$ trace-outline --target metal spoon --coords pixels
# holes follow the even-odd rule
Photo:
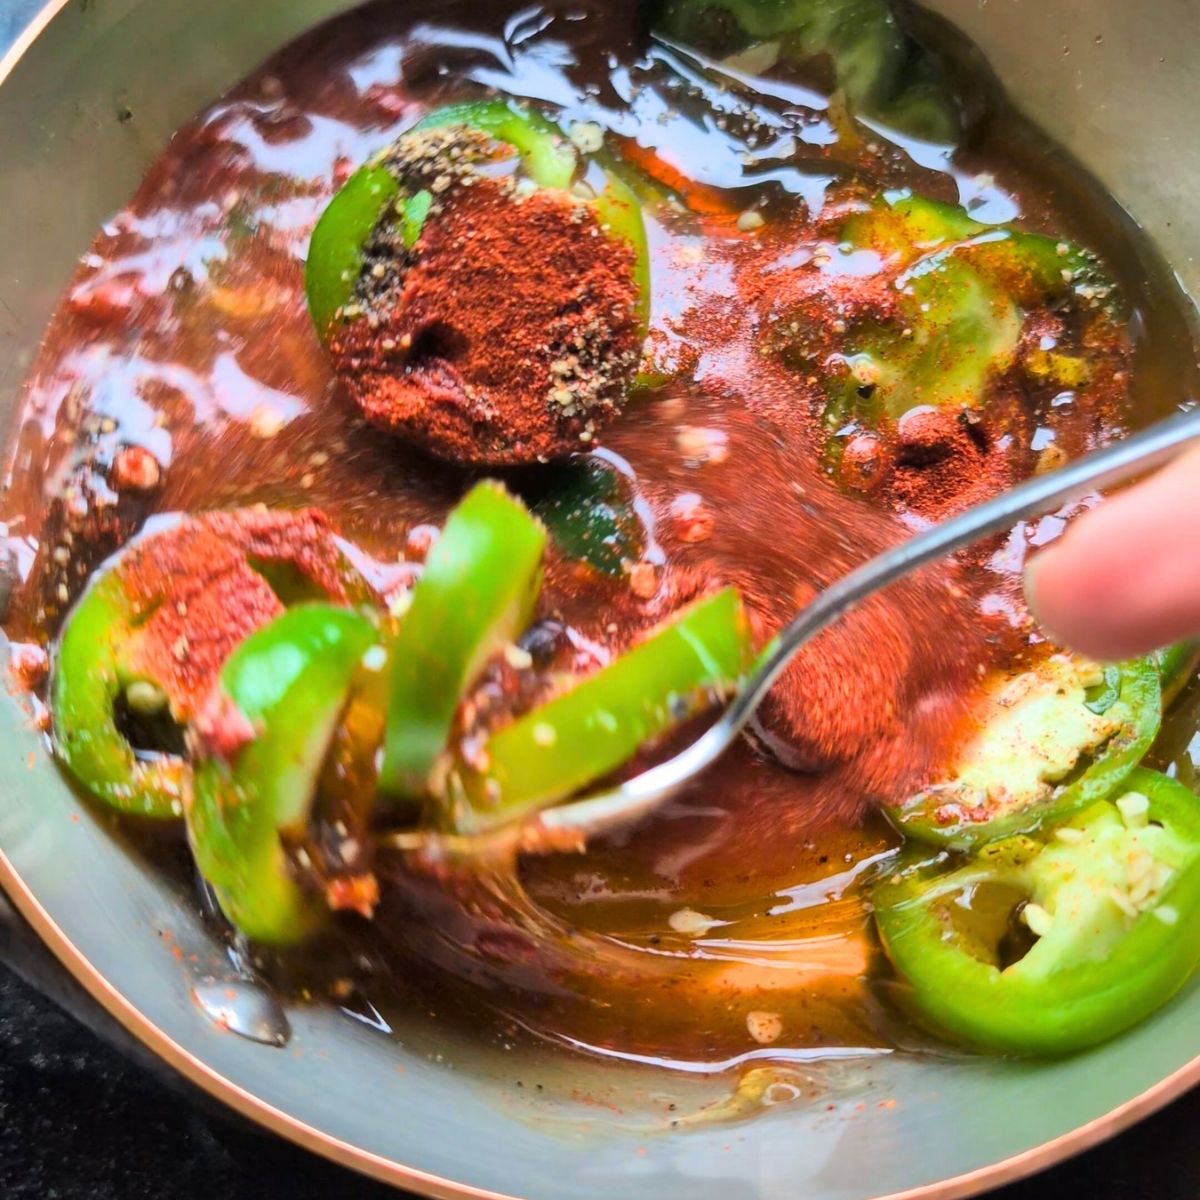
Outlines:
[[[1000,496],[973,507],[898,544],[846,574],[802,609],[776,637],[719,718],[694,742],[674,756],[610,790],[545,810],[486,834],[467,837],[421,832],[393,835],[385,844],[420,852],[423,857],[499,851],[534,851],[582,846],[590,836],[642,818],[694,780],[730,747],[795,654],[817,634],[831,625],[855,605],[921,567],[1028,518],[1044,514],[1093,491],[1125,481],[1165,463],[1186,446],[1200,442],[1200,407],[1167,418],[1120,442],[1080,458],[1059,469],[1023,482]]]

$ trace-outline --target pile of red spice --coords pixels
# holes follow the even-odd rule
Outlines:
[[[132,671],[153,681],[169,701],[175,719],[190,719],[208,698],[224,662],[239,643],[283,612],[283,606],[264,576],[250,562],[294,572],[297,580],[337,601],[347,600],[341,556],[326,517],[314,510],[292,513],[253,508],[187,518],[177,526],[131,547],[117,570],[134,616],[142,619],[130,641],[129,655]]]
[[[847,440],[839,465],[839,477],[844,484],[864,493],[878,492],[892,507],[937,520],[993,496],[1017,479],[1011,438],[996,438],[980,413],[971,409],[940,409],[924,406],[912,409],[881,434],[862,432]]]
[[[606,233],[588,203],[565,191],[526,189],[512,179],[465,175],[462,171],[448,179],[411,250],[397,242],[388,261],[370,251],[354,304],[329,344],[335,370],[369,421],[411,440],[438,457],[462,463],[501,465],[545,460],[579,450],[622,405],[639,360],[641,340],[632,246]]]

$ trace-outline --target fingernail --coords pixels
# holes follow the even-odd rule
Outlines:
[[[1035,623],[1045,630],[1045,624],[1039,611],[1038,596],[1038,581],[1044,554],[1037,554],[1026,561],[1023,574],[1023,585],[1025,601],[1028,610]]]

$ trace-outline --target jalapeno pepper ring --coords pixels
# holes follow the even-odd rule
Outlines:
[[[282,611],[286,599],[311,595],[366,598],[367,587],[344,559],[323,516],[315,512],[273,513],[262,509],[204,514],[133,542],[98,574],[68,617],[56,653],[50,694],[55,753],[80,783],[99,800],[122,812],[164,821],[178,818],[189,766],[178,754],[137,752],[118,726],[118,701],[143,715],[163,714],[182,727],[192,719],[226,656],[243,638]]]
[[[935,844],[969,848],[1059,822],[1115,792],[1144,757],[1158,733],[1162,715],[1160,672],[1155,659],[1140,659],[1107,668],[1084,667],[1060,655],[988,692],[984,727],[962,750],[950,778],[885,811],[904,836]],[[1100,678],[1090,682],[1082,672],[1092,669]]]
[[[415,244],[431,206],[433,194],[424,188],[406,196],[394,172],[386,165],[387,149],[351,174],[323,212],[310,240],[305,272],[305,289],[316,330],[325,338],[339,319],[343,319],[363,268],[367,243],[381,222],[389,219],[389,208],[403,228],[403,242],[410,247]],[[578,154],[556,126],[532,110],[519,109],[505,101],[495,100],[455,105],[436,110],[413,127],[412,133],[459,126],[478,131],[516,150],[530,179],[542,188],[565,190],[571,187],[581,167]],[[643,323],[648,311],[649,270],[646,234],[640,206],[629,187],[614,172],[603,170],[604,187],[592,199],[603,224],[616,236],[630,243],[635,251],[635,271]]]
[[[840,247],[875,252],[889,270],[895,270],[894,311],[875,320],[865,319],[848,331],[842,357],[848,369],[843,380],[833,380],[827,419],[834,429],[855,418],[875,427],[920,405],[978,407],[984,400],[988,384],[1015,363],[1025,310],[1079,296],[1092,306],[1111,295],[1111,286],[1099,273],[1094,257],[1079,247],[1042,235],[974,221],[962,208],[896,190],[845,222],[839,234]],[[1024,370],[1039,378],[1055,378],[1065,386],[1077,386],[1087,375],[1087,361],[1061,352],[1036,350],[1025,357]]]
[[[514,465],[563,456],[590,442],[600,424],[622,408],[635,377],[647,324],[649,299],[648,248],[640,205],[627,185],[598,158],[584,158],[558,128],[535,112],[499,99],[436,110],[362,167],[333,198],[313,233],[305,272],[310,311],[340,382],[369,421],[444,459],[488,465]]]
[[[185,819],[198,870],[213,888],[223,912],[240,932],[255,941],[283,945],[299,941],[319,927],[325,911],[318,898],[305,893],[291,875],[283,837],[301,838],[307,826],[325,757],[365,652],[377,644],[377,628],[367,617],[348,609],[310,603],[289,610],[245,640],[226,661],[206,724],[229,729],[221,743],[242,742],[238,748],[210,753],[198,763]]]
[[[888,956],[904,982],[901,1001],[924,1024],[982,1048],[1024,1055],[1062,1055],[1096,1045],[1137,1023],[1165,1004],[1192,974],[1200,958],[1200,800],[1179,782],[1140,768],[1126,778],[1127,792],[1115,802],[1102,801],[1037,842],[1026,838],[995,844],[962,866],[947,871],[917,870],[874,891],[875,920]],[[1012,948],[1017,926],[1031,944],[1023,955]]]
[[[71,615],[56,654],[51,701],[56,754],[69,771],[98,799],[121,812],[167,821],[182,816],[182,788],[187,769],[184,759],[163,755],[149,761],[139,757],[116,725],[115,710],[119,696],[133,683],[142,682],[125,663],[123,654],[132,626],[130,608],[114,573],[95,580]],[[147,695],[154,708],[164,707],[166,697],[152,683]]]
[[[411,247],[417,239],[432,201],[432,193],[424,189],[402,196],[400,182],[385,164],[386,150],[353,173],[325,209],[313,233],[306,262],[305,285],[311,314],[320,335],[325,337],[350,300],[363,266],[366,244],[391,205],[403,227],[403,242]],[[557,129],[533,111],[520,112],[501,100],[451,106],[436,110],[415,126],[413,132],[464,124],[516,149],[531,176],[540,186],[562,188],[570,186],[577,166],[574,154]]]

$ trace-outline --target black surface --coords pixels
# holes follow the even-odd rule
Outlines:
[[[146,1073],[0,965],[0,1196],[5,1200],[315,1200],[353,1196],[353,1200],[387,1200],[396,1194],[197,1104],[187,1089],[172,1089]],[[991,1200],[1045,1200],[1084,1197],[1088,1200],[1195,1200],[1200,1194],[1200,1090],[1120,1138],[1042,1176],[994,1194]]]

